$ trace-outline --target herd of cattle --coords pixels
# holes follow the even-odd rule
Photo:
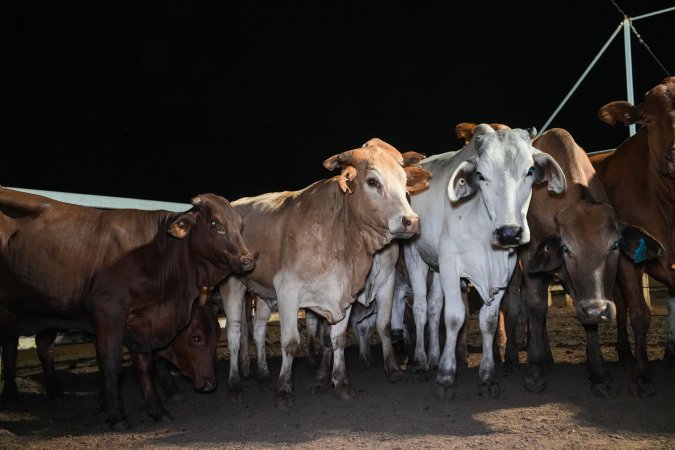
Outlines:
[[[187,212],[95,209],[0,187],[0,343],[2,354],[3,402],[18,396],[15,379],[18,337],[35,335],[49,398],[62,395],[54,369],[53,348],[57,331],[80,330],[93,334],[100,377],[99,405],[113,430],[129,429],[118,385],[125,346],[138,376],[148,414],[156,420],[170,415],[162,405],[155,378],[168,395],[177,393],[167,362],[192,380],[195,389],[207,392],[216,388],[214,365],[219,334],[218,311],[225,311],[230,363],[227,388],[234,395],[242,395],[241,377],[249,377],[247,304],[257,301],[252,323],[259,381],[271,381],[265,353],[265,329],[272,311],[279,311],[282,363],[275,395],[275,404],[282,409],[293,404],[292,364],[301,342],[297,321],[299,310],[305,309],[311,356],[317,356],[315,388],[332,387],[338,397],[347,399],[355,395],[346,371],[344,352],[350,323],[354,328],[363,362],[370,363],[368,339],[374,328],[379,332],[387,377],[394,382],[402,376],[392,341],[402,335],[404,310],[412,311],[408,322],[414,347],[412,370],[421,375],[436,370],[435,394],[438,399],[453,399],[457,372],[466,361],[467,288],[475,289],[483,301],[479,314],[483,350],[479,371],[479,396],[499,396],[496,364],[502,360],[495,336],[501,322],[505,328],[504,369],[513,371],[518,365],[516,334],[518,317],[527,317],[528,337],[524,385],[532,392],[544,391],[553,360],[546,327],[548,285],[556,281],[575,300],[577,319],[586,331],[588,366],[592,393],[601,396],[613,394],[613,381],[601,355],[598,325],[616,320],[618,358],[632,362],[631,395],[655,395],[646,348],[651,316],[640,284],[644,272],[668,287],[669,328],[664,357],[675,359],[675,78],[670,76],[651,89],[637,107],[622,100],[601,107],[599,117],[607,123],[642,124],[641,128],[611,153],[589,156],[564,129],[552,129],[542,134],[498,124],[459,124],[455,132],[466,141],[462,149],[428,157],[416,152],[402,153],[379,138],[324,160],[324,168],[341,172],[297,191],[276,192],[231,201],[214,194],[198,194]],[[634,353],[629,346],[627,318],[634,332]]]

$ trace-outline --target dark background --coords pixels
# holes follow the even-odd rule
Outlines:
[[[453,130],[457,122],[499,122],[520,128],[543,126],[624,18],[611,0],[588,0],[581,2],[434,2],[322,2],[242,2],[228,0],[216,3],[173,1],[157,2],[49,2],[44,6],[3,5],[5,97],[5,138],[0,165],[0,184],[6,186],[183,202],[202,192],[216,192],[231,200],[265,192],[297,189],[334,174],[322,168],[324,158],[359,146],[371,137],[379,137],[403,151],[414,150],[431,155],[462,147]],[[614,148],[629,135],[627,127],[606,125],[597,118],[597,110],[609,101],[626,99],[623,38],[621,31],[549,127],[566,127],[587,151]],[[633,22],[636,29],[671,75],[675,73],[675,11]],[[640,103],[644,92],[668,75],[631,32],[635,102]],[[629,17],[675,6],[675,1],[615,1]]]

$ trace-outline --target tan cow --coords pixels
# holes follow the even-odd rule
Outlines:
[[[341,175],[315,182],[301,190],[270,193],[236,200],[231,204],[242,217],[244,240],[252,251],[258,254],[255,269],[244,277],[231,277],[219,287],[228,319],[227,332],[231,355],[238,355],[241,324],[241,303],[248,288],[262,301],[257,302],[256,325],[274,308],[278,308],[281,331],[282,363],[276,395],[276,406],[283,408],[293,405],[291,366],[300,343],[297,322],[299,308],[310,308],[332,325],[332,335],[337,337],[348,324],[344,319],[365,284],[375,253],[395,239],[405,239],[419,233],[420,222],[407,200],[407,191],[415,191],[425,187],[431,174],[416,166],[403,168],[406,157],[421,158],[417,153],[403,155],[393,147],[379,139],[372,139],[359,148],[343,152],[324,160],[324,167],[330,170],[341,168]],[[233,357],[230,362],[230,376],[228,384],[230,391],[241,391],[237,360]],[[259,327],[254,332],[254,339],[264,346],[264,336]],[[266,365],[258,368],[258,377],[270,378]],[[346,389],[339,380],[333,379],[336,391]],[[334,359],[341,359],[340,346],[334,346]]]
[[[654,388],[649,369],[646,342],[651,320],[651,312],[645,301],[641,284],[642,275],[646,273],[668,287],[669,331],[666,343],[665,356],[669,359],[675,359],[675,91],[675,77],[669,77],[648,91],[642,103],[636,106],[626,101],[616,101],[603,106],[599,111],[600,119],[612,125],[619,121],[627,125],[638,123],[644,124],[635,134],[621,143],[613,153],[592,158],[593,164],[620,219],[641,226],[665,246],[665,256],[657,259],[634,264],[629,261],[620,261],[618,281],[621,293],[616,295],[617,307],[617,348],[620,360],[633,360],[626,328],[626,305],[629,312],[634,335],[636,364],[630,381],[630,392],[635,395],[645,396],[654,394]]]

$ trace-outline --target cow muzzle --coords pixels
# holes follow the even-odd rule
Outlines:
[[[208,377],[210,378],[200,378],[202,379],[195,378],[193,385],[194,390],[198,392],[207,393],[214,391],[217,387],[217,382],[214,378]]]
[[[500,246],[506,248],[516,247],[520,245],[523,232],[523,227],[516,225],[504,225],[494,230],[493,233],[494,241]]]
[[[616,317],[616,308],[613,302],[608,300],[594,300],[590,301],[582,301],[577,304],[576,312],[578,321],[582,324],[588,324],[613,323]]]
[[[393,225],[390,229],[395,238],[409,238],[416,234],[418,234],[420,229],[420,218],[416,215],[403,215],[398,222]]]
[[[247,253],[242,255],[237,258],[233,258],[233,264],[232,264],[234,272],[248,272],[254,268],[255,264],[256,257],[251,253]]]

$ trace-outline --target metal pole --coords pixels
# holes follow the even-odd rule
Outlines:
[[[624,44],[625,58],[626,76],[627,98],[628,102],[634,104],[633,82],[632,65],[631,43],[630,36],[630,18],[625,17],[622,23],[624,33]],[[635,124],[629,124],[629,136],[636,134],[636,128]]]
[[[578,87],[583,80],[587,75],[595,64],[605,51],[611,42],[616,36],[619,32],[623,26],[623,22],[619,24],[619,25],[593,60],[575,84],[553,113],[539,131],[539,135],[543,133],[547,128],[551,122],[569,99],[574,92]]]

